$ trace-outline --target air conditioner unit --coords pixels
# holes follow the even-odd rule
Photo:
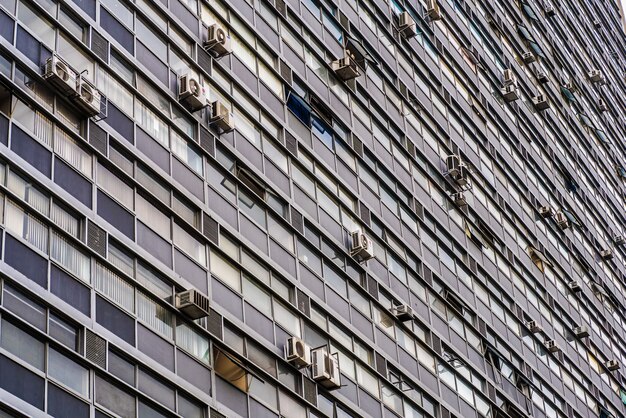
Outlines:
[[[567,229],[570,225],[570,223],[568,219],[563,212],[560,211],[555,214],[554,219],[557,225],[563,230]]]
[[[76,95],[76,91],[77,77],[75,72],[69,68],[67,64],[60,60],[59,56],[53,55],[52,57],[48,58],[44,67],[44,71],[43,78],[53,86],[61,93],[65,95]]]
[[[556,340],[548,339],[550,340],[545,340],[544,344],[545,344],[546,349],[550,352],[554,353],[560,351],[560,350],[555,341]]]
[[[593,21],[593,25],[596,29],[600,29],[602,25],[600,21],[598,19],[594,19]]]
[[[600,256],[602,260],[609,260],[613,258],[613,251],[610,249],[600,250]]]
[[[461,187],[466,187],[469,182],[469,171],[466,165],[462,163],[461,164],[458,169],[458,173],[457,175],[453,177],[453,179],[458,186]]]
[[[521,58],[524,63],[528,64],[532,63],[536,61],[536,57],[535,56],[532,52],[528,51],[522,54]]]
[[[226,132],[230,131],[234,129],[234,122],[232,114],[226,105],[219,101],[212,102],[211,110],[211,114],[210,121],[211,125],[215,125],[221,132]]]
[[[527,326],[532,333],[538,333],[542,332],[542,328],[541,327],[536,321],[532,320],[526,323]]]
[[[465,197],[463,192],[459,192],[451,194],[451,198],[456,205],[460,207],[467,205],[467,201]]]
[[[177,309],[181,310],[184,314],[193,319],[199,319],[208,316],[210,312],[210,306],[209,298],[193,288],[176,294],[175,299],[175,305]]]
[[[555,16],[556,12],[554,6],[550,4],[551,5],[546,5],[544,9],[544,12],[547,17],[551,17]]]
[[[554,214],[554,212],[551,206],[547,205],[545,206],[541,206],[539,209],[539,213],[542,218],[548,218],[553,216]]]
[[[460,169],[461,164],[462,166],[461,160],[459,156],[455,154],[452,154],[447,156],[445,161],[447,172],[447,174],[451,176],[452,178],[456,177],[459,173]]]
[[[614,371],[619,369],[620,367],[620,365],[618,361],[616,360],[608,360],[605,364],[606,368],[611,371]]]
[[[514,71],[511,69],[505,69],[503,73],[503,85],[506,86],[512,84],[516,84],[516,77]]]
[[[408,12],[404,11],[404,12],[400,13],[399,18],[398,31],[406,38],[410,38],[416,36],[417,34],[416,22],[414,20]]]
[[[601,71],[597,69],[592,70],[588,72],[588,77],[591,82],[595,83],[599,83],[604,81],[604,78]]]
[[[395,316],[399,321],[404,322],[410,321],[414,319],[415,315],[413,310],[411,306],[404,304],[403,305],[395,306],[393,310],[393,312]]]
[[[191,77],[191,76],[187,74],[179,77],[179,90],[178,97],[179,101],[188,107],[193,112],[197,111],[207,106],[208,102],[205,89],[196,78]]]
[[[608,106],[604,100],[603,99],[599,99],[598,102],[598,109],[601,113],[602,112],[608,111]]]
[[[437,0],[427,0],[427,17],[431,20],[440,20],[442,16],[441,15],[440,7],[439,6]]]
[[[542,70],[538,70],[536,74],[537,81],[543,84],[547,83],[549,80],[548,76],[546,72]]]
[[[584,338],[589,336],[589,331],[587,327],[585,326],[577,326],[579,327],[574,327],[572,331],[577,338]]]
[[[100,114],[101,110],[101,95],[94,85],[90,83],[82,77],[79,77],[76,84],[76,96],[74,96],[74,102],[83,112],[89,116],[94,116]]]
[[[317,349],[312,352],[312,379],[329,390],[341,388],[341,384],[340,373],[338,360],[325,349]]]
[[[345,51],[345,56],[339,60],[333,61],[331,65],[336,74],[342,81],[347,81],[359,77],[361,73],[360,69],[353,56],[349,51]]]
[[[501,90],[502,95],[505,102],[511,102],[519,99],[519,91],[516,85],[514,84],[511,84],[504,86]]]
[[[540,95],[534,96],[532,97],[532,101],[535,108],[540,111],[548,109],[550,106],[549,102],[546,96],[542,94],[538,94]]]
[[[310,347],[301,339],[296,337],[288,338],[285,347],[285,356],[286,360],[296,367],[300,368],[305,367],[311,364],[311,354]]]
[[[203,45],[204,49],[212,54],[217,57],[221,57],[231,53],[232,49],[230,43],[230,39],[226,33],[225,29],[216,24],[212,24],[214,25],[209,26],[207,32],[207,39]]]
[[[352,257],[354,257],[360,261],[368,260],[374,256],[373,249],[373,243],[369,237],[360,231],[355,231],[351,233],[351,244],[350,253]]]
[[[625,244],[626,242],[626,240],[624,236],[620,235],[617,235],[613,237],[613,241],[616,247],[617,246],[621,246]]]
[[[570,281],[568,284],[569,289],[573,292],[577,293],[582,291],[582,289],[579,282],[574,280],[575,281]]]

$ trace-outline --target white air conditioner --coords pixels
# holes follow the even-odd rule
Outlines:
[[[579,327],[574,327],[572,331],[577,338],[584,338],[589,336],[589,331],[587,327],[585,326],[577,326]]]
[[[179,88],[178,97],[179,101],[188,107],[193,112],[197,111],[207,106],[208,102],[205,89],[197,79],[188,74],[186,74],[179,77]]]
[[[467,201],[465,197],[463,192],[459,192],[451,194],[451,198],[456,205],[460,207],[467,205]]]
[[[532,320],[526,323],[527,326],[532,333],[538,333],[542,332],[542,328],[541,327],[536,321]]]
[[[593,21],[593,25],[596,29],[600,29],[602,25],[600,21],[598,19],[594,19]]]
[[[503,73],[503,85],[506,86],[512,84],[516,84],[516,77],[514,71],[511,69],[505,69]]]
[[[532,98],[532,102],[536,109],[541,111],[544,110],[548,109],[550,106],[549,102],[546,96],[542,94],[538,94],[540,95],[534,96]]]
[[[295,366],[299,368],[305,367],[311,364],[311,353],[310,348],[302,339],[295,337],[291,337],[287,339],[285,347],[285,356],[286,360]]]
[[[226,132],[230,131],[234,129],[234,122],[232,114],[226,105],[219,101],[212,102],[211,111],[210,124],[215,126],[221,132]]]
[[[553,216],[554,214],[553,208],[548,205],[545,206],[541,206],[539,209],[540,216],[543,218],[548,218]]]
[[[415,316],[412,307],[408,305],[404,304],[403,305],[395,306],[393,309],[393,313],[398,320],[402,322],[405,322],[413,320]]]
[[[452,154],[447,156],[445,161],[447,172],[447,174],[451,176],[452,178],[456,177],[459,173],[461,165],[462,165],[461,160],[459,156],[455,154]]]
[[[568,282],[568,286],[571,291],[576,293],[582,291],[582,289],[579,282],[575,280]]]
[[[600,256],[602,260],[609,260],[613,258],[613,251],[610,249],[600,250]]]
[[[217,57],[221,57],[231,53],[232,49],[230,43],[230,39],[225,30],[217,24],[213,24],[208,27],[207,34],[207,39],[203,45],[205,50],[211,53]]]
[[[554,219],[557,225],[563,230],[567,229],[570,225],[570,223],[568,219],[563,212],[560,211],[555,214]]]
[[[57,89],[61,94],[76,96],[76,91],[77,77],[75,72],[69,68],[69,66],[61,60],[57,55],[53,55],[52,57],[48,58],[44,67],[44,71],[43,78]]]
[[[440,20],[442,16],[441,15],[440,7],[439,6],[437,0],[427,0],[427,17],[431,20]]]
[[[555,341],[556,340],[549,339],[544,342],[546,349],[550,352],[554,353],[559,351],[560,350]]]
[[[536,57],[535,56],[532,52],[528,51],[522,54],[521,58],[524,63],[528,64],[532,63],[536,61]]]
[[[404,11],[404,12],[400,13],[399,18],[398,31],[406,38],[410,38],[416,36],[417,34],[416,22],[414,20],[408,12]]]
[[[547,83],[549,80],[547,73],[543,70],[538,70],[536,73],[536,77],[538,81],[539,82],[543,84]]]
[[[317,349],[312,352],[312,379],[317,382],[329,390],[341,388],[341,383],[339,365],[337,358],[329,353],[326,349]]]
[[[353,56],[350,52],[346,50],[344,57],[338,60],[332,62],[331,65],[336,74],[342,81],[347,81],[359,77],[361,73],[360,69]]]
[[[519,99],[519,91],[516,85],[517,84],[510,84],[505,86],[501,89],[501,93],[505,102],[511,102]]]
[[[101,94],[94,86],[82,77],[79,77],[76,84],[76,92],[77,94],[74,98],[74,102],[83,112],[89,116],[94,116],[100,114],[101,110]]]
[[[613,241],[616,247],[617,246],[621,246],[625,244],[626,242],[626,240],[624,236],[620,235],[617,235],[613,237]]]
[[[465,164],[461,163],[458,170],[458,174],[457,175],[452,178],[459,187],[464,187],[468,185],[469,181],[469,170]]]
[[[351,233],[351,243],[350,252],[351,256],[355,258],[360,261],[368,260],[374,256],[373,249],[373,243],[369,237],[360,231],[355,231]]]
[[[547,17],[551,17],[555,16],[556,12],[554,6],[550,4],[548,5],[546,5],[544,9],[544,12]]]
[[[597,69],[592,70],[588,72],[588,77],[591,82],[595,83],[599,83],[604,81],[604,79],[603,75],[601,71]]]
[[[608,106],[606,102],[602,99],[599,99],[598,102],[598,109],[600,112],[604,112],[608,111]]]
[[[210,306],[209,298],[193,288],[176,294],[175,299],[175,307],[192,319],[199,319],[208,316],[210,312]]]
[[[619,369],[620,367],[619,362],[616,360],[608,360],[605,364],[606,368],[611,371],[614,371]]]

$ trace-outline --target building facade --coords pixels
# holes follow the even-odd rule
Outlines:
[[[626,413],[626,266],[626,99],[626,48],[617,1],[365,0],[0,0],[0,417],[323,417],[554,418],[623,417]]]

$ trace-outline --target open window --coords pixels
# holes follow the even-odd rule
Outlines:
[[[551,267],[553,265],[547,259],[543,253],[533,246],[528,246],[527,251],[532,261],[542,273],[545,271],[545,267],[547,266]]]
[[[253,372],[234,356],[220,349],[216,348],[214,349],[213,364],[215,373],[242,391],[247,393],[249,391],[251,382],[253,376],[260,380]]]

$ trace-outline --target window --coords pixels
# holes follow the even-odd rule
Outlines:
[[[231,355],[226,353],[221,350],[216,348],[214,351],[214,369],[216,373],[239,389],[244,392],[248,392],[250,381],[250,377],[245,367]]]
[[[82,395],[82,396],[87,397],[89,393],[89,370],[81,366],[60,353],[56,350],[52,348],[49,348],[48,367],[48,372],[49,376],[58,381]]]
[[[0,345],[2,348],[40,370],[44,370],[44,344],[40,341],[26,332],[4,319],[0,323]]]

